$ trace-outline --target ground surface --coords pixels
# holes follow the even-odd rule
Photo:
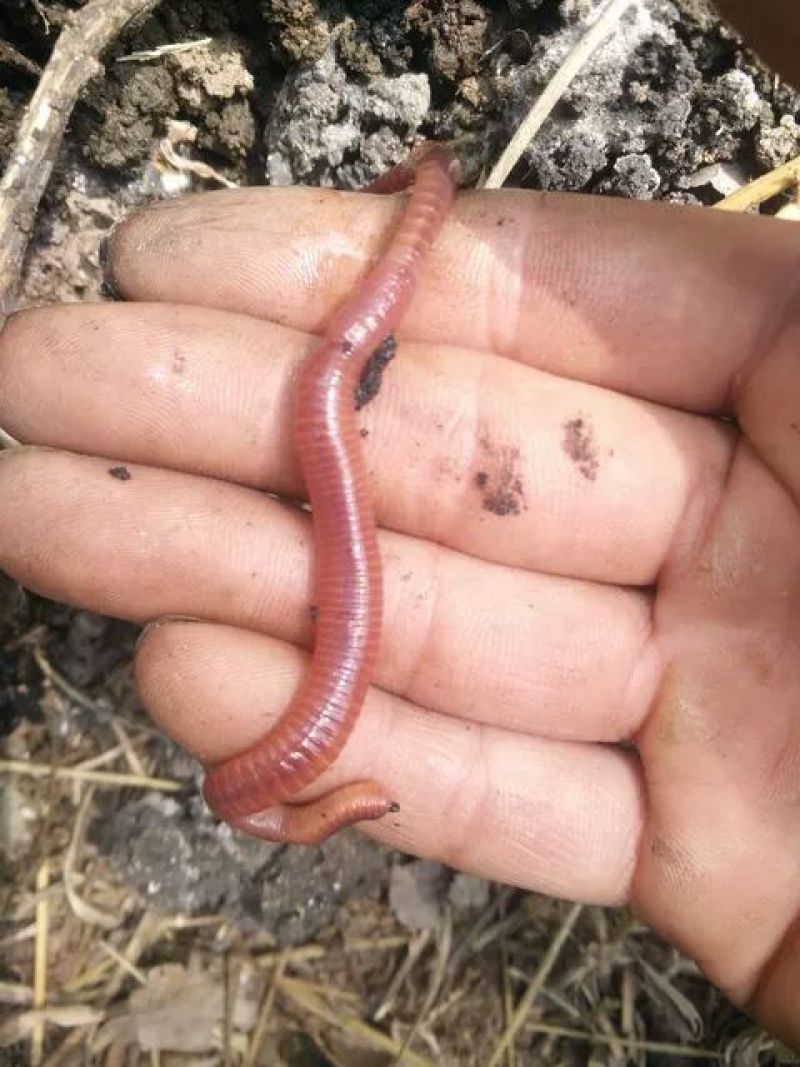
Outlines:
[[[0,742],[4,758],[82,768],[77,780],[4,776],[0,822],[0,916],[0,1030],[10,1058],[28,1062],[20,1013],[28,1004],[34,954],[35,876],[49,904],[48,1003],[72,1012],[66,1030],[47,1026],[44,1047],[62,1062],[125,1062],[161,1054],[163,1063],[237,1062],[263,1018],[262,1064],[378,1066],[391,1064],[414,1029],[408,1063],[486,1064],[521,994],[553,941],[573,923],[553,971],[520,1031],[510,1065],[698,1062],[772,1063],[780,1054],[681,959],[626,914],[565,905],[454,875],[437,865],[410,863],[348,833],[318,850],[291,850],[248,841],[213,823],[197,797],[197,768],[146,725],[130,682],[131,627],[45,603],[0,583]],[[488,169],[528,106],[574,43],[593,0],[364,0],[242,0],[165,0],[158,12],[113,50],[106,77],[91,84],[74,116],[40,215],[24,277],[23,303],[99,299],[98,243],[113,222],[143,200],[227,182],[360,185],[400,158],[415,135],[461,139],[471,179]],[[698,0],[641,0],[589,70],[574,84],[511,178],[514,185],[711,204],[730,186],[797,155],[800,98],[758,64]],[[5,0],[0,13],[0,163],[62,19],[77,4]],[[208,37],[208,43],[149,59],[115,62],[130,53]],[[117,783],[88,781],[91,768],[127,775]],[[184,168],[181,158],[207,165],[205,177]],[[159,146],[165,137],[178,157],[177,169]]]

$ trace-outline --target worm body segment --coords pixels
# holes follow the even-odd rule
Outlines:
[[[317,843],[348,824],[383,817],[393,804],[380,784],[370,781],[350,783],[306,805],[291,800],[333,763],[353,730],[373,674],[379,647],[382,612],[382,580],[375,521],[359,439],[353,395],[369,356],[393,333],[411,298],[422,261],[437,235],[454,195],[451,155],[442,146],[428,145],[416,159],[379,180],[372,191],[394,192],[414,181],[407,209],[388,247],[356,293],[333,316],[318,347],[300,372],[295,395],[294,442],[311,505],[316,555],[315,602],[317,609],[315,642],[310,666],[282,719],[251,748],[207,771],[204,792],[206,801],[219,817],[266,840]]]

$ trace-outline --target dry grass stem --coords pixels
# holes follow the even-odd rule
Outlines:
[[[248,962],[254,967],[267,969],[276,967],[284,959],[287,966],[312,962],[324,959],[330,955],[330,949],[325,946],[311,943],[293,948],[276,951],[271,949],[268,953],[254,953],[248,956]],[[339,947],[345,956],[350,954],[395,951],[401,949],[408,949],[410,942],[408,937],[400,935],[391,935],[377,938],[350,938]],[[223,922],[220,918],[212,917],[197,920],[205,924]],[[373,1021],[377,1021],[373,1013]]]
[[[187,52],[208,46],[212,41],[212,37],[205,37],[197,40],[178,42],[163,45],[153,49],[136,51],[117,58],[116,63],[146,62],[159,59],[166,55]]]
[[[278,985],[283,978],[288,959],[286,953],[281,953],[277,958],[274,972],[267,984],[265,993],[260,1007],[258,1016],[243,1062],[243,1067],[254,1067],[258,1064],[261,1051],[275,1002]]]
[[[81,897],[77,890],[77,868],[93,799],[95,786],[90,785],[85,792],[74,821],[71,839],[64,858],[63,877],[65,894],[69,905],[76,917],[86,924],[99,926],[107,931],[119,925],[119,918],[104,912]]]
[[[745,212],[771,199],[800,185],[800,155],[779,167],[747,184],[714,205],[717,210],[737,212]]]
[[[22,644],[31,645],[34,660],[49,684],[74,704],[110,725],[123,745],[126,738],[120,738],[118,730],[123,729],[120,718],[102,701],[96,700],[68,681],[49,661],[45,653],[43,645],[47,637],[46,627],[37,627],[17,641]],[[159,731],[142,723],[136,723],[137,733],[158,738],[162,736]],[[138,759],[134,750],[131,755],[134,760]]]
[[[605,10],[600,13],[537,99],[491,171],[484,184],[487,189],[501,188],[522,155],[567,89],[630,6],[635,0],[610,0]]]
[[[34,78],[38,78],[41,75],[42,69],[38,64],[26,56],[7,41],[0,39],[0,64],[7,64],[29,75]]]
[[[85,1029],[79,1026],[70,1030],[59,1046],[54,1049],[44,1062],[42,1067],[59,1067],[70,1055],[73,1050],[85,1037]],[[86,1026],[90,1026],[102,1020],[102,1013],[98,1013],[98,1019],[87,1022]]]
[[[143,789],[169,793],[179,792],[183,787],[178,781],[116,772],[89,770],[79,767],[52,766],[47,764],[32,763],[21,760],[0,759],[0,774],[4,773],[37,778],[48,778],[95,783],[101,786]]]
[[[437,938],[437,953],[428,983],[428,988],[422,1005],[401,1049],[391,1067],[397,1067],[402,1063],[403,1055],[412,1044],[416,1035],[424,1026],[436,1001],[444,980],[447,964],[450,958],[452,950],[452,915],[450,907],[445,907]]]
[[[119,951],[106,941],[101,939],[98,943],[101,950],[109,956],[117,965],[134,979],[139,985],[145,985],[147,980],[145,973],[122,955]]]
[[[46,1003],[47,997],[48,945],[49,936],[49,902],[43,892],[48,888],[50,877],[50,862],[45,858],[38,868],[35,881],[35,891],[43,896],[37,902],[35,917],[36,931],[34,955],[33,1000],[34,1012],[41,1013]],[[38,1067],[42,1060],[45,1022],[43,1017],[34,1020],[31,1032],[31,1043],[30,1060],[32,1067]]]
[[[298,979],[285,977],[277,983],[278,992],[293,1001],[295,1005],[328,1024],[346,1033],[355,1040],[370,1047],[397,1057],[402,1051],[402,1045],[388,1035],[357,1018],[334,1011],[308,984]],[[407,1067],[434,1067],[433,1062],[406,1049],[400,1062]]]
[[[145,911],[141,917],[114,971],[110,977],[103,992],[103,1002],[107,1004],[117,996],[121,989],[124,981],[125,975],[129,973],[129,966],[134,965],[151,944],[155,943],[159,937],[161,925],[160,919],[149,911]]]
[[[0,1023],[0,1050],[25,1039],[30,1038],[32,1042],[32,1055],[42,1055],[38,1048],[36,1035],[48,1024],[63,1028],[83,1028],[94,1024],[102,1020],[104,1013],[86,1005],[79,1004],[70,1006],[46,1007],[40,1010],[33,1010],[14,1015]],[[15,1059],[9,1062],[16,1064],[19,1060]],[[4,1058],[0,1062],[7,1062]]]
[[[158,937],[165,933],[170,933],[177,931],[206,929],[216,926],[224,926],[228,919],[221,915],[192,916],[176,915],[161,919],[159,924]]]
[[[10,1004],[18,1006],[32,1004],[33,1000],[33,991],[30,986],[19,983],[15,983],[6,981],[0,981],[0,1004]]]
[[[517,1006],[510,1022],[506,1028],[489,1061],[487,1067],[497,1067],[525,1020],[536,998],[540,992],[575,925],[583,909],[581,905],[577,904],[572,906],[556,936],[552,940],[546,953]]]
[[[402,962],[395,973],[379,1004],[371,1015],[375,1022],[381,1022],[387,1015],[391,1013],[402,986],[427,947],[432,937],[432,932],[428,929],[424,929],[414,934],[407,946],[407,952]]]
[[[95,756],[85,759],[74,765],[74,769],[84,771],[95,770],[114,762],[123,754],[122,745],[117,745],[100,753]]]
[[[231,1067],[232,1059],[232,1008],[233,990],[238,979],[238,969],[232,960],[230,953],[226,952],[223,958],[223,1001],[222,1024],[222,1062],[225,1067]]]
[[[506,1028],[511,1024],[514,1009],[507,949],[505,941],[501,945],[501,977],[502,987],[501,991],[503,1008],[504,1023]],[[506,1067],[516,1067],[516,1046],[513,1041],[506,1048]]]
[[[35,921],[0,939],[0,949],[5,949],[29,940],[35,938],[36,930]]]
[[[93,714],[100,710],[94,701],[60,674],[52,665],[46,656],[40,640],[45,634],[39,634],[33,644],[33,656],[37,665],[48,682],[76,705]]]
[[[630,1052],[643,1051],[670,1057],[704,1060],[711,1062],[720,1062],[723,1056],[714,1050],[645,1040],[630,1039],[617,1035],[607,1035],[537,1022],[526,1022],[523,1028],[526,1033],[534,1033],[587,1042],[593,1044],[608,1046],[616,1044]]]
[[[110,727],[115,736],[124,755],[131,772],[137,777],[147,777],[147,772],[121,720],[116,716],[112,716],[109,722]]]

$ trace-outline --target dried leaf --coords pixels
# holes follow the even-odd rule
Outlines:
[[[168,964],[149,970],[145,985],[133,991],[128,999],[129,1011],[108,1022],[98,1034],[94,1046],[98,1052],[115,1042],[135,1043],[144,1051],[166,1050],[181,1052],[203,1052],[217,1047],[223,1014],[224,992],[221,980],[204,971],[189,971],[179,964]]]
[[[145,984],[135,989],[128,998],[128,1010],[109,1020],[98,1033],[93,1044],[95,1051],[101,1051],[115,1043],[136,1045],[144,1051],[202,1052],[218,1049],[221,1041],[224,1001],[223,977],[190,963],[188,968],[178,964],[168,964],[150,969],[145,976]],[[244,968],[239,976],[236,995],[232,1007],[232,1025],[238,1032],[249,1032],[255,1024],[258,1001],[264,983],[253,983],[250,969]]]

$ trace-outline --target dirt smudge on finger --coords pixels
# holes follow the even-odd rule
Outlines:
[[[481,456],[480,466],[474,477],[474,483],[480,494],[483,509],[499,516],[517,516],[528,509],[520,471],[520,451],[517,446],[495,443],[487,432],[479,437],[479,448]]]
[[[596,480],[599,468],[594,426],[588,418],[582,415],[578,415],[564,423],[562,445],[563,450],[572,461],[581,475],[589,481]]]

